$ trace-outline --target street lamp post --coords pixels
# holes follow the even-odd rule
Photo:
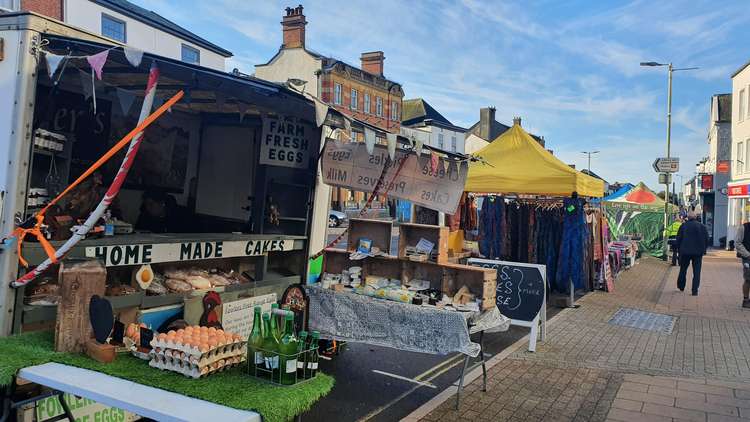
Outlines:
[[[674,68],[671,62],[667,64],[655,62],[641,62],[639,65],[649,67],[657,67],[668,66],[668,88],[667,111],[667,136],[666,157],[667,159],[671,158],[671,119],[672,97],[672,86],[673,72],[678,71],[685,71],[698,69],[698,67],[682,68]],[[669,177],[665,177],[665,198],[664,221],[664,228],[668,227],[670,198],[669,187]],[[666,255],[668,241],[665,235],[663,247]]]
[[[595,150],[597,151],[582,151],[582,154],[586,154],[588,157],[588,165],[587,169],[590,173],[591,171],[591,155],[599,153],[601,151]]]

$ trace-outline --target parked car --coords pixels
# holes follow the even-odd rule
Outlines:
[[[342,224],[346,222],[348,218],[346,214],[342,212],[334,210],[329,210],[328,227],[332,228],[341,226]]]

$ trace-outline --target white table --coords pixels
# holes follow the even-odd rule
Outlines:
[[[231,421],[262,422],[261,415],[255,412],[239,410],[136,383],[93,371],[56,363],[48,363],[21,369],[18,376],[26,380],[63,392],[90,399],[101,404],[118,408],[155,420],[172,422],[193,421]]]

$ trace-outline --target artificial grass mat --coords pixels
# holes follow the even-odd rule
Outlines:
[[[147,362],[129,355],[120,354],[114,362],[109,364],[102,364],[84,355],[54,352],[54,335],[50,332],[31,332],[18,335],[0,338],[0,385],[9,385],[20,369],[49,362],[54,362],[92,370],[145,385],[154,387],[238,409],[255,411],[261,414],[264,421],[279,422],[286,421],[307,410],[319,399],[330,392],[335,381],[331,376],[320,373],[316,378],[294,386],[283,387],[270,384],[247,375],[242,365],[199,379],[192,379],[173,372],[159,370],[149,366]]]

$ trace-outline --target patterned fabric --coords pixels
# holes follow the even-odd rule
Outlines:
[[[470,340],[468,325],[475,321],[480,328],[508,330],[509,320],[500,314],[497,308],[483,313],[449,311],[394,302],[346,292],[336,292],[313,285],[305,286],[310,300],[309,329],[318,330],[324,338],[363,343],[409,351],[433,354],[444,354],[460,352],[476,358],[481,347]],[[479,332],[478,328],[472,326],[472,332]]]

